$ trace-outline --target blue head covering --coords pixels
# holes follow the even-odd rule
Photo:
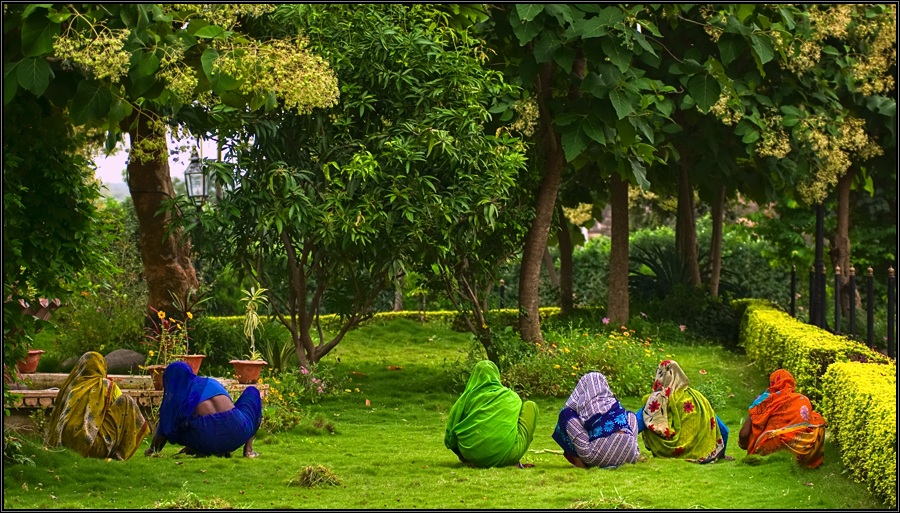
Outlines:
[[[180,440],[180,433],[183,427],[191,418],[200,400],[206,384],[205,379],[195,375],[189,365],[180,361],[176,361],[169,364],[164,371],[163,376],[164,395],[159,410],[159,429],[169,442],[184,445]]]

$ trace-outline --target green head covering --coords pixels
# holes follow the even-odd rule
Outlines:
[[[501,384],[499,370],[493,362],[485,360],[476,364],[463,392],[450,411],[445,434],[445,445],[459,454],[469,462],[481,468],[500,465],[516,441],[518,420],[522,406],[522,401],[516,393]]]

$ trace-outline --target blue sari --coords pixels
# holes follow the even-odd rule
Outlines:
[[[188,447],[197,453],[222,455],[229,454],[252,438],[260,426],[262,415],[262,403],[257,387],[247,387],[235,403],[232,410],[200,416],[193,414],[198,404],[209,397],[208,386],[210,378],[196,376],[185,362],[172,362],[165,370],[163,375],[164,391],[163,399],[159,410],[159,431],[169,442]]]

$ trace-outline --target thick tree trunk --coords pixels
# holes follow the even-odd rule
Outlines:
[[[573,246],[569,224],[561,208],[558,213],[559,225],[557,237],[559,245],[560,257],[560,273],[559,281],[560,303],[561,314],[570,314],[574,309],[573,268]]]
[[[710,245],[710,260],[711,268],[709,290],[711,297],[718,297],[722,262],[723,230],[723,222],[726,190],[724,185],[721,185],[712,206],[712,233]]]
[[[850,221],[850,195],[855,173],[855,169],[851,167],[846,174],[839,178],[837,185],[837,224],[831,239],[830,257],[832,268],[839,266],[841,270],[841,298],[842,312],[845,316],[849,314],[849,287],[845,286],[849,283],[850,256],[851,242],[849,237]],[[854,300],[861,306],[858,293]]]
[[[174,312],[173,301],[170,292],[182,298],[189,288],[198,289],[199,285],[191,260],[191,243],[180,227],[167,236],[166,232],[174,218],[173,212],[163,212],[156,216],[164,200],[175,196],[169,169],[165,135],[153,131],[149,124],[149,118],[144,115],[138,115],[136,125],[128,129],[132,149],[127,168],[129,189],[134,205],[140,233],[139,243],[145,278],[148,288],[149,306],[168,312]],[[138,157],[135,148],[164,146],[158,151],[143,151],[143,157]]]
[[[623,180],[618,172],[613,172],[610,181],[611,229],[611,239],[607,315],[614,324],[625,324],[629,318],[628,262],[629,254],[628,182]]]
[[[678,184],[678,198],[676,228],[676,249],[687,267],[689,275],[689,284],[696,287],[701,285],[693,198],[693,191],[690,179],[688,159],[682,154]]]
[[[520,313],[519,324],[521,339],[530,342],[539,342],[543,340],[540,329],[539,312],[539,300],[540,268],[549,233],[565,160],[559,137],[554,128],[552,116],[548,105],[552,92],[551,80],[554,69],[553,63],[546,63],[541,69],[536,80],[540,127],[542,132],[541,149],[546,161],[546,167],[536,198],[534,219],[526,235],[520,271],[519,294]]]

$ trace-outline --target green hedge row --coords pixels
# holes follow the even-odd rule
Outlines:
[[[838,362],[829,367],[823,379],[822,412],[828,422],[828,428],[833,439],[841,448],[842,461],[852,472],[856,480],[866,483],[869,490],[892,508],[897,507],[897,450],[896,367],[889,365],[876,365],[853,362]]]
[[[738,307],[744,309],[740,330],[740,342],[747,354],[765,372],[770,373],[780,368],[788,370],[795,378],[798,391],[808,396],[813,404],[825,416],[832,438],[840,448],[842,460],[858,481],[865,482],[870,490],[892,508],[896,508],[896,432],[896,365],[894,361],[860,343],[798,321],[769,303],[761,300],[740,300]]]
[[[831,364],[836,362],[855,361],[866,363],[890,363],[890,359],[860,343],[841,336],[837,336],[819,328],[799,321],[764,300],[746,301],[746,310],[741,320],[740,333],[740,342],[747,354],[766,374],[783,367],[795,377],[798,391],[808,396],[815,407],[822,398],[822,378]]]

